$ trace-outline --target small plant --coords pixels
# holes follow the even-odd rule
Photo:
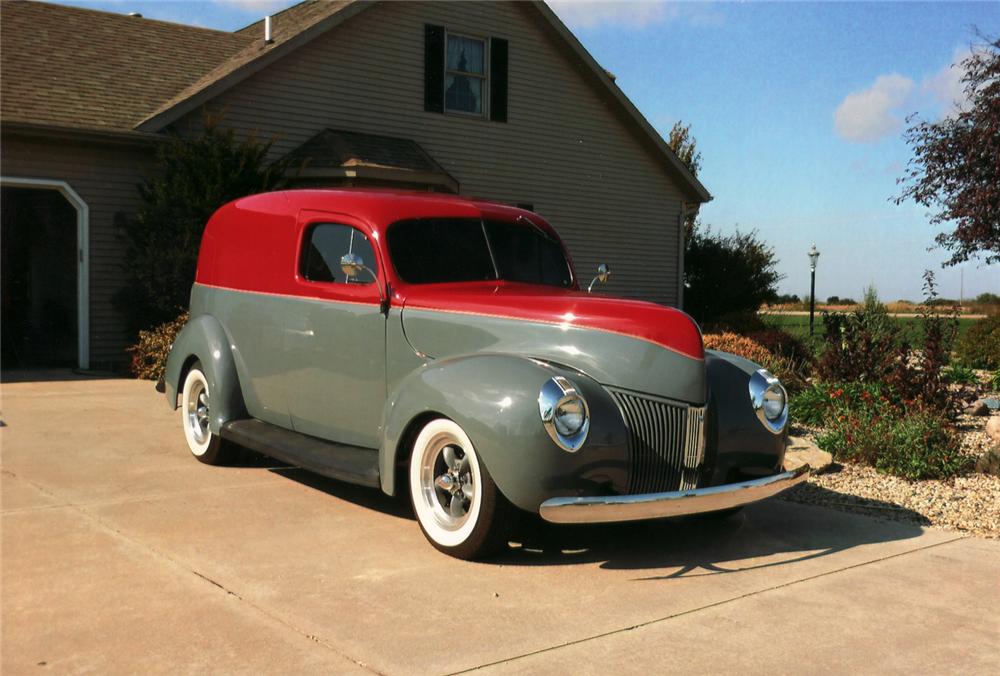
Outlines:
[[[918,401],[942,413],[953,413],[956,408],[956,396],[949,388],[943,374],[950,361],[952,348],[958,329],[958,308],[954,305],[950,311],[944,312],[934,309],[939,306],[934,273],[927,270],[924,275],[925,302],[920,312],[922,331],[921,349],[900,362],[889,380],[907,400]]]
[[[991,374],[990,385],[992,390],[996,391],[1000,391],[1000,367]]]
[[[185,326],[189,317],[188,313],[184,312],[174,320],[159,325],[149,330],[139,332],[138,342],[125,350],[131,355],[130,370],[134,377],[142,379],[157,380],[163,375],[171,347],[177,335]]]
[[[953,364],[944,370],[943,375],[943,379],[948,383],[954,384],[973,385],[979,384],[978,378],[974,369],[958,364]]]
[[[875,464],[877,470],[912,480],[948,478],[960,473],[970,466],[970,458],[962,454],[960,437],[939,414],[926,408],[908,412],[891,426],[890,444],[878,457]]]

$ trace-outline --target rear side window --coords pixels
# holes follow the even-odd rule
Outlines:
[[[318,224],[310,227],[305,236],[302,255],[300,261],[300,274],[309,281],[360,284],[373,283],[371,276],[363,274],[350,280],[341,269],[340,261],[345,254],[354,253],[361,257],[364,264],[375,272],[375,258],[373,250],[367,237],[360,231],[350,226],[339,224]]]

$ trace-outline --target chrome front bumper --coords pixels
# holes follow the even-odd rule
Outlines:
[[[704,488],[660,493],[590,497],[565,497],[546,500],[540,507],[540,516],[547,521],[564,524],[622,522],[680,516],[723,510],[741,506],[773,496],[805,480],[809,472],[809,466],[805,465],[794,470],[759,479]]]

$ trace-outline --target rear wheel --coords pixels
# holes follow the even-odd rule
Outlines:
[[[441,418],[427,422],[417,437],[410,456],[409,477],[411,501],[422,531],[433,546],[446,554],[463,559],[481,558],[497,551],[505,545],[509,522],[515,511],[500,492],[485,466],[480,460],[471,441],[459,425],[452,420]]]
[[[230,446],[210,430],[211,398],[207,379],[199,362],[195,362],[186,374],[182,390],[182,424],[185,437],[190,451],[201,462],[212,465],[224,464],[232,458]]]

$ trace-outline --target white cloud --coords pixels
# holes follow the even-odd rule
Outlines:
[[[270,14],[294,4],[294,0],[212,0],[213,3],[224,6],[228,6],[240,11],[257,13],[263,16]]]
[[[848,141],[864,143],[871,143],[897,131],[903,125],[900,110],[909,99],[914,89],[914,81],[897,73],[877,76],[871,87],[848,94],[834,112],[834,125],[837,132]]]
[[[962,47],[955,50],[951,64],[944,67],[935,74],[924,79],[921,86],[921,91],[935,99],[942,107],[944,117],[951,117],[962,111],[968,104],[962,81],[965,71],[961,63],[972,54],[968,47]]]
[[[574,28],[592,28],[611,25],[637,29],[683,17],[687,18],[693,23],[716,23],[721,20],[721,15],[711,6],[701,3],[691,3],[669,2],[665,0],[549,0],[548,4],[566,24]]]

